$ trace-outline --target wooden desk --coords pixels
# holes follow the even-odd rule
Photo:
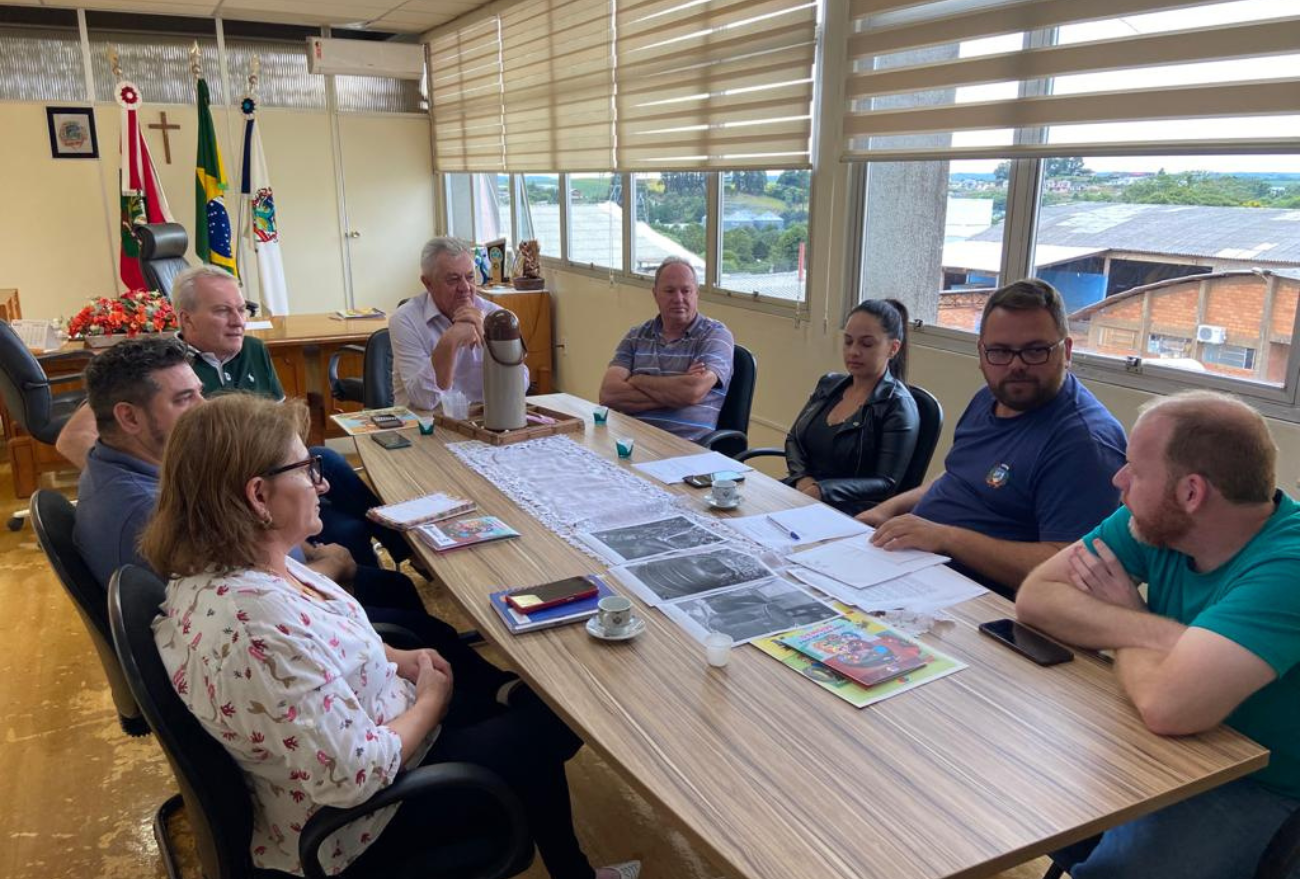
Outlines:
[[[496,642],[536,690],[595,748],[735,876],[794,879],[848,876],[876,879],[986,876],[1261,768],[1268,752],[1225,727],[1191,738],[1163,738],[1146,731],[1107,664],[1089,655],[1050,669],[1036,666],[977,633],[977,623],[1011,614],[1008,602],[990,594],[951,609],[957,625],[924,639],[970,664],[969,668],[859,712],[755,649],[739,648],[726,669],[707,669],[702,648],[661,613],[637,603],[648,630],[630,643],[610,644],[593,640],[580,625],[511,637],[488,606],[487,593],[504,585],[525,585],[598,569],[598,564],[543,528],[444,448],[458,437],[441,432],[407,449],[389,453],[368,442],[358,444],[370,476],[387,502],[441,488],[474,498],[485,513],[503,516],[523,538],[424,559],[489,638]],[[642,460],[699,449],[613,412],[609,426],[573,436],[612,460],[614,434],[636,436],[636,457]],[[808,503],[806,497],[755,471],[744,482],[745,514]],[[538,402],[586,416],[592,406],[565,394]]]
[[[485,299],[513,312],[519,320],[522,337],[527,351],[526,362],[530,375],[530,391],[539,394],[550,394],[553,389],[553,350],[552,329],[553,325],[550,294],[548,290],[518,291],[508,287],[479,288],[478,293]]]

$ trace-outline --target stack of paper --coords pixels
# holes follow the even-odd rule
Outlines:
[[[793,563],[830,577],[852,587],[860,589],[949,561],[948,557],[917,550],[886,550],[873,546],[865,539],[856,538],[830,543],[790,555],[789,560]]]
[[[666,484],[681,482],[686,476],[700,474],[712,474],[720,471],[747,472],[754,468],[716,452],[682,456],[635,464],[634,468]]]
[[[824,541],[866,534],[871,531],[867,526],[825,504],[816,503],[769,514],[726,519],[724,523],[754,542],[781,552],[788,552],[796,547]]]
[[[847,585],[833,578],[805,568],[793,568],[791,573],[802,582],[847,604],[869,611],[884,611],[901,610],[913,613],[931,613],[983,594],[986,590],[980,585],[945,566],[939,564],[903,576],[859,589]]]

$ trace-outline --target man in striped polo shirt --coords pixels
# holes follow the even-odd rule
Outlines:
[[[724,324],[698,313],[698,287],[694,267],[681,257],[667,257],[656,270],[653,292],[660,313],[656,318],[631,328],[618,346],[600,387],[600,403],[620,412],[633,415],[657,427],[691,440],[698,440],[716,428],[718,416],[732,374],[734,337]]]

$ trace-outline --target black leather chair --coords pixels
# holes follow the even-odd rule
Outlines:
[[[177,696],[154,643],[152,623],[164,598],[164,584],[150,572],[128,564],[114,575],[109,591],[109,616],[116,651],[132,692],[169,761],[181,790],[203,875],[212,879],[268,879],[285,875],[253,867],[250,852],[252,810],[242,772],[218,740],[208,734]],[[328,836],[346,824],[382,807],[421,796],[454,797],[483,815],[481,835],[444,840],[433,826],[426,837],[412,844],[420,875],[464,879],[504,879],[522,872],[532,862],[533,846],[520,802],[497,775],[481,767],[463,763],[447,763],[404,772],[364,804],[350,809],[321,808],[303,828],[299,849],[305,875],[311,879],[323,879],[325,874],[316,852]],[[154,827],[171,876],[175,861],[165,828]]]
[[[918,406],[919,426],[917,444],[907,468],[895,492],[899,494],[917,487],[922,483],[931,461],[942,429],[944,416],[941,404],[928,390],[916,385],[908,385]],[[758,447],[741,452],[737,457],[741,462],[757,457],[777,456],[784,457],[784,448]]]
[[[138,224],[134,230],[140,249],[139,263],[147,288],[160,292],[170,298],[173,278],[190,265],[185,256],[188,245],[188,237],[184,226],[178,223]]]
[[[106,676],[123,731],[130,736],[148,735],[149,728],[130,691],[112,644],[112,635],[109,627],[107,594],[85,563],[73,540],[75,507],[62,493],[48,489],[40,489],[33,495],[31,503],[32,522],[38,541],[60,582],[71,599],[89,634]]]
[[[49,377],[41,364],[67,357],[78,358],[84,356],[80,352],[47,355],[39,358],[32,354],[9,323],[0,321],[0,392],[10,418],[40,442],[53,445],[67,420],[86,397],[80,373]],[[11,517],[8,523],[9,530],[19,530],[29,511],[20,509]],[[75,389],[54,393],[53,385],[77,385]]]
[[[393,359],[389,330],[383,327],[370,335],[364,347],[353,344],[343,346],[331,355],[328,366],[328,373],[331,395],[335,400],[360,402],[365,409],[387,408],[393,405],[392,367]],[[362,375],[358,377],[340,377],[338,373],[340,359],[344,351],[363,355]]]
[[[757,374],[756,359],[752,353],[741,345],[735,344],[733,354],[733,373],[719,415],[716,429],[698,440],[699,445],[735,458],[749,446],[747,435]]]

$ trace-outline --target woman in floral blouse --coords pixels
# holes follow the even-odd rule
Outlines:
[[[525,686],[493,688],[487,675],[471,673],[453,683],[457,670],[433,649],[398,651],[383,644],[359,605],[335,583],[288,557],[289,550],[320,530],[319,499],[329,488],[303,442],[308,413],[301,402],[278,403],[244,395],[227,395],[188,411],[174,427],[163,463],[157,511],[142,538],[142,551],[155,570],[171,575],[154,637],[178,694],[210,734],[220,739],[245,774],[254,805],[252,859],[256,866],[301,874],[297,845],[301,829],[320,806],[356,806],[387,785],[404,766],[447,761],[475,762],[499,773],[521,797],[542,859],[553,879],[636,879],[636,861],[594,871],[574,837],[564,763],[582,744]],[[322,863],[334,874],[355,863],[358,875],[392,875],[429,825],[456,819],[456,803],[414,803],[375,812],[338,832],[322,847]]]

